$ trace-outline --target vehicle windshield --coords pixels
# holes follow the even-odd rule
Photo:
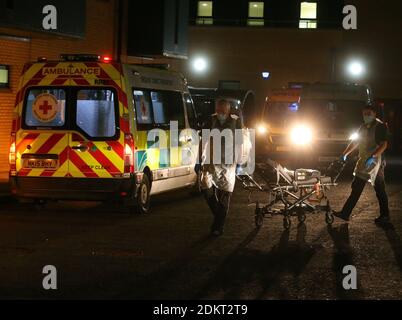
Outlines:
[[[267,105],[266,110],[264,114],[264,118],[266,122],[273,125],[284,126],[297,115],[299,108],[299,104],[296,102],[269,102]]]
[[[301,116],[309,121],[313,122],[323,128],[340,129],[347,129],[359,127],[362,122],[362,110],[366,103],[365,101],[334,100],[333,100],[304,99],[301,103],[300,108]]]

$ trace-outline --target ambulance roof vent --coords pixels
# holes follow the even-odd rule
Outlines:
[[[99,61],[101,60],[101,56],[100,55],[92,54],[61,54],[59,58],[63,61],[73,62],[86,61]]]

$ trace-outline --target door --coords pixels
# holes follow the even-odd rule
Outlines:
[[[69,150],[68,145],[68,115],[67,111],[69,98],[69,94],[68,87],[33,87],[27,91],[25,98],[22,114],[22,121],[21,125],[22,129],[18,131],[16,139],[17,165],[17,171],[19,176],[39,177],[65,177],[68,173],[68,154]]]
[[[120,143],[119,114],[119,106],[117,92],[111,88],[79,88],[72,91],[72,98],[75,107],[72,113],[72,130],[69,136],[69,145],[70,149],[69,158],[70,162],[69,169],[69,174],[71,177],[84,178],[109,178],[122,177],[124,174],[124,149]]]

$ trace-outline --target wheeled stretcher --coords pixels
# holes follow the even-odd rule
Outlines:
[[[341,173],[345,167],[345,162],[340,161],[336,161],[331,164],[328,169],[326,175],[322,175],[320,171],[307,169],[299,169],[292,171],[271,160],[266,161],[268,162],[256,165],[256,173],[263,179],[264,183],[258,183],[250,174],[238,175],[237,178],[241,181],[243,188],[249,191],[249,202],[252,203],[251,198],[253,192],[263,192],[268,195],[267,204],[261,205],[259,201],[255,202],[256,207],[255,212],[255,223],[257,228],[260,228],[264,223],[265,218],[279,215],[283,215],[283,227],[288,230],[291,226],[291,217],[297,217],[299,222],[302,223],[306,220],[306,213],[325,213],[325,221],[330,226],[334,221],[334,217],[327,194],[328,190],[332,187],[337,186],[337,181]]]

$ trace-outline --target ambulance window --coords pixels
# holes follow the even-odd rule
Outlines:
[[[184,107],[182,94],[180,92],[176,92],[164,91],[162,93],[164,97],[164,107],[166,118],[166,123],[170,125],[170,122],[175,121],[178,123],[178,129],[185,129],[185,124]]]
[[[28,90],[26,97],[24,118],[24,124],[28,127],[47,128],[64,127],[66,122],[66,91],[63,89],[54,89],[36,88]]]
[[[134,99],[136,111],[137,123],[140,125],[152,125],[153,121],[151,111],[151,102],[149,93],[144,91],[134,91]]]
[[[110,90],[80,90],[77,94],[77,110],[76,123],[79,128],[92,138],[111,138],[116,136],[116,114],[115,93]]]
[[[153,108],[154,117],[154,121],[156,125],[168,124],[168,122],[165,116],[165,107],[164,96],[162,93],[156,92],[151,92],[151,96]]]

